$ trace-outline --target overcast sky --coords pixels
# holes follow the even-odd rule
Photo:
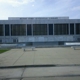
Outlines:
[[[65,16],[69,16],[71,18],[78,18],[79,20],[80,16],[80,0],[0,0],[0,19],[8,19],[8,17],[50,17]]]

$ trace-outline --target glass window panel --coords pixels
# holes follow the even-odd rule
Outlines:
[[[14,36],[25,36],[26,34],[26,25],[24,24],[12,24],[11,27],[11,35]]]
[[[54,34],[57,35],[67,35],[69,33],[68,28],[69,30],[68,25],[69,24],[54,24]]]
[[[47,35],[47,24],[33,24],[33,35]]]
[[[74,34],[74,24],[70,24],[70,34]]]
[[[53,35],[53,24],[49,24],[49,35]]]
[[[31,24],[28,24],[27,27],[27,35],[32,35],[32,31]]]
[[[0,24],[0,36],[3,36],[3,26],[4,25]]]
[[[76,34],[80,34],[80,24],[78,22],[76,25]]]
[[[9,29],[10,31],[9,26],[7,23],[5,26],[5,36],[9,36]]]

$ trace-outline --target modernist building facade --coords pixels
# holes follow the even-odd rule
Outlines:
[[[80,19],[69,19],[69,17],[9,17],[8,20],[0,20],[0,43],[25,43],[27,45],[62,45],[66,42],[79,42],[80,40]]]

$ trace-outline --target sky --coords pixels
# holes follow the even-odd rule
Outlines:
[[[9,18],[7,17],[60,17],[60,16],[62,17],[67,16],[71,19],[80,19],[80,0],[0,0],[0,20],[4,20]]]

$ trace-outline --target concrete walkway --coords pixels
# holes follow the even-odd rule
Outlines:
[[[38,65],[43,64],[64,64],[62,65],[69,64],[80,64],[80,50],[78,49],[79,50],[75,50],[71,48],[37,48],[33,51],[30,49],[29,49],[24,52],[23,49],[13,49],[2,54],[0,54],[0,66],[8,66],[23,65],[35,65],[38,64],[36,65],[40,64]]]
[[[11,66],[26,65],[35,65],[50,64],[57,65],[55,64],[66,65],[72,65],[76,64],[80,65],[80,51],[79,49],[75,50],[72,48],[37,48],[33,51],[30,49],[29,49],[24,52],[23,49],[13,49],[2,54],[0,54],[0,67],[3,66]],[[34,68],[36,67],[30,68],[20,68],[0,69],[0,80],[80,80],[80,66],[65,66],[61,67],[42,67]]]
[[[16,68],[8,69],[0,69],[0,80],[2,79],[3,80],[52,80],[50,79],[55,80],[80,80],[80,66],[75,66],[77,67],[45,67],[31,68],[18,68],[14,69]]]

